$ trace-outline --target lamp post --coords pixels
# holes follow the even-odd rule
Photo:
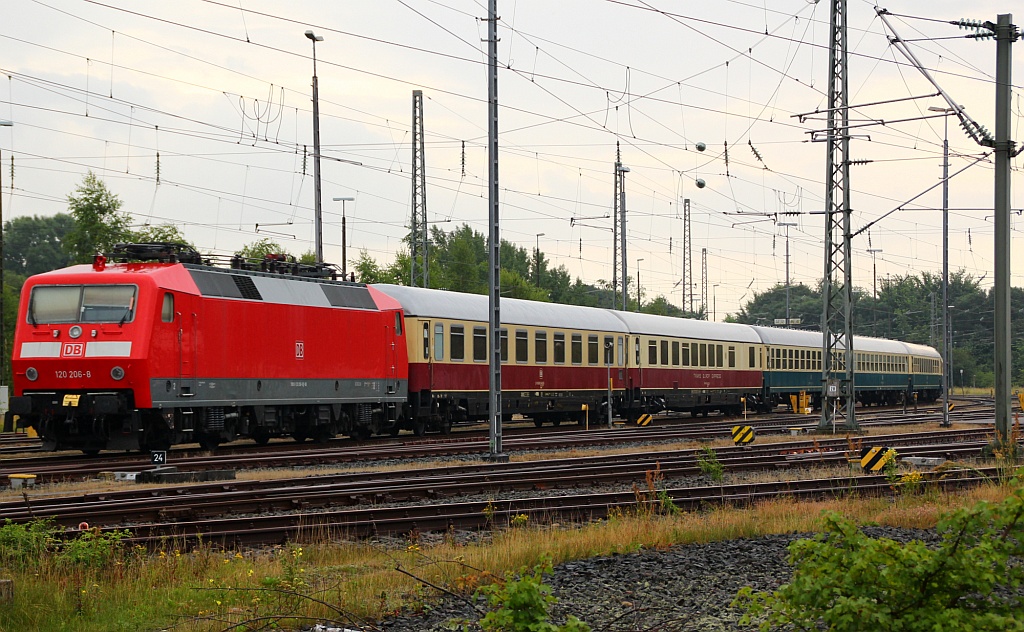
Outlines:
[[[347,280],[347,255],[346,251],[347,241],[346,222],[345,203],[348,201],[354,201],[355,197],[333,197],[333,201],[342,201],[341,234],[342,275],[343,280]]]
[[[5,332],[4,323],[4,277],[3,273],[4,269],[4,240],[2,202],[2,186],[0,186],[0,384],[4,384],[6,380],[7,357]],[[13,122],[5,120],[0,120],[0,126],[12,127]],[[0,166],[2,166],[2,161],[0,161]]]
[[[721,284],[714,284],[712,287],[713,298],[712,307],[713,305],[712,312],[712,322],[717,322],[717,316],[716,307],[717,303],[716,296],[716,288]]]
[[[536,247],[535,251],[536,255],[536,283],[539,288],[540,286],[541,279],[540,266],[540,262],[539,239],[541,236],[545,236],[545,233],[536,233]]]
[[[323,37],[315,35],[312,30],[306,30],[304,35],[312,41],[313,59],[312,93],[313,101],[313,126],[314,160],[315,202],[315,258],[318,265],[323,263],[322,225],[320,158],[319,122],[318,101],[318,86],[316,70],[315,44],[319,41],[323,41]]]
[[[946,427],[950,426],[948,394],[950,348],[948,335],[949,321],[948,288],[948,176],[949,160],[948,127],[949,115],[958,111],[953,108],[944,108],[931,106],[928,111],[944,113],[943,162],[942,222],[943,230],[943,264],[942,323],[941,327],[943,340],[942,351],[944,362],[942,379],[943,401],[943,420],[942,425]]]
[[[640,313],[641,297],[640,271],[639,269],[640,262],[644,261],[644,258],[638,258],[637,261],[637,307],[636,311]],[[624,273],[625,276],[625,270]]]
[[[797,226],[796,222],[779,222],[777,225],[786,229],[786,233],[785,272],[786,276],[785,281],[786,303],[786,328],[790,327],[790,258],[789,235],[789,228]]]

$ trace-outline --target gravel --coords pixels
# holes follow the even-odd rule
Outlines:
[[[737,624],[742,613],[729,605],[741,587],[750,586],[759,591],[772,591],[790,579],[787,545],[809,534],[788,534],[701,544],[675,546],[665,550],[642,550],[635,553],[611,555],[564,563],[545,579],[559,600],[550,610],[553,623],[562,623],[570,613],[589,624],[594,631],[691,631],[712,632],[755,629]],[[477,621],[485,609],[482,600],[477,611],[464,602],[447,598],[419,612],[381,622],[376,629],[391,632],[437,632],[453,630],[452,620]],[[885,537],[903,542],[915,539],[934,541],[936,537],[933,531],[873,527],[864,530],[872,537]]]

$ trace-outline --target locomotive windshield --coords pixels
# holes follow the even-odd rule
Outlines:
[[[27,315],[28,322],[34,325],[44,323],[122,323],[133,321],[136,302],[137,287],[133,285],[63,285],[59,286],[37,286],[33,288]]]

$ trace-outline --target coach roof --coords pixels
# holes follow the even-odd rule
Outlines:
[[[631,333],[646,335],[747,343],[759,343],[760,339],[750,326],[732,323],[722,323],[691,319],[679,318],[632,312],[623,312],[615,311],[615,316],[623,322]]]
[[[554,328],[628,333],[624,324],[609,311],[597,308],[503,298],[500,303],[502,325],[518,325]],[[489,315],[489,298],[485,295],[463,293],[386,284],[373,284],[373,288],[397,300],[407,316],[487,322]]]

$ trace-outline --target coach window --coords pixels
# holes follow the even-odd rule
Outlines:
[[[173,322],[174,318],[174,295],[168,292],[164,294],[162,303],[161,318],[162,322]]]
[[[460,361],[464,360],[465,343],[464,338],[464,325],[450,325],[450,359],[454,361]]]
[[[423,344],[423,359],[429,359],[430,336],[429,327],[429,323],[425,322],[423,324],[423,338],[422,342]]]
[[[595,365],[599,364],[600,355],[599,350],[599,339],[597,335],[588,335],[588,364]]]
[[[688,343],[681,343],[681,365],[685,367],[691,365],[690,346]]]
[[[547,344],[547,331],[535,331],[535,363],[547,363],[547,353],[548,349]]]
[[[679,353],[679,341],[672,341],[672,366],[679,366],[679,362],[680,358]]]
[[[756,359],[755,347],[751,346],[748,350],[748,368],[754,368]]]
[[[444,360],[444,328],[443,324],[439,323],[434,326],[434,356],[435,360]]]
[[[515,330],[515,361],[518,363],[524,363],[528,362],[528,332],[525,330]]]
[[[614,359],[614,345],[612,336],[605,336],[603,345],[604,353],[604,364],[609,365],[613,363]]]
[[[634,349],[635,361],[636,367],[640,368],[641,362],[640,336],[637,336],[634,340]]]
[[[708,362],[707,353],[707,344],[701,343],[699,346],[699,367],[708,367],[707,360]]]
[[[554,364],[565,364],[565,334],[562,332],[555,332],[553,336],[553,344]]]
[[[499,330],[500,346],[500,350],[501,362],[506,363],[509,361],[509,355],[508,332],[507,328],[502,328]]]
[[[582,334],[571,334],[571,363],[577,365],[582,364],[583,360],[582,341]]]
[[[474,361],[482,362],[487,360],[487,331],[485,327],[473,327],[473,357]]]
[[[695,367],[700,366],[699,355],[699,347],[698,343],[691,343],[690,348],[690,365]]]
[[[730,346],[728,350],[729,368],[736,368],[736,349],[734,346]]]
[[[661,365],[668,365],[669,356],[668,351],[668,340],[662,340],[660,344],[661,360]]]
[[[647,364],[650,366],[654,366],[658,363],[657,350],[657,342],[654,340],[649,340],[648,345],[648,360]]]
[[[716,345],[716,367],[724,367],[723,352],[724,354],[724,345]]]

